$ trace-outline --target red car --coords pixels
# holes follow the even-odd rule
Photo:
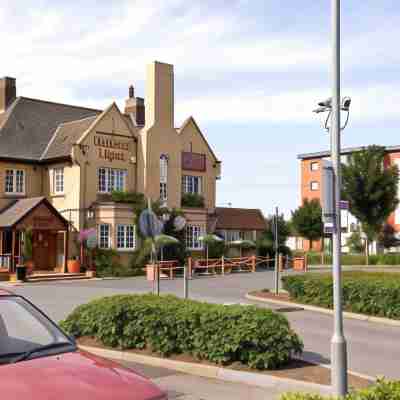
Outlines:
[[[0,289],[0,387],[1,399],[8,400],[61,400],[65,399],[78,400],[166,400],[168,396],[146,378],[114,362],[78,350],[75,341],[64,333],[61,329],[36,307],[23,297]]]

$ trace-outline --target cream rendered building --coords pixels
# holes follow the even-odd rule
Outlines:
[[[174,78],[172,65],[154,62],[147,67],[145,100],[135,97],[131,86],[123,113],[114,102],[104,111],[49,102],[17,96],[15,78],[0,79],[0,268],[15,265],[21,253],[20,244],[24,229],[31,228],[34,232],[33,259],[42,271],[63,267],[68,257],[76,256],[77,248],[74,244],[76,233],[88,227],[96,226],[99,247],[118,249],[123,261],[139,245],[132,208],[127,204],[113,202],[110,195],[113,190],[142,193],[154,200],[161,199],[169,207],[183,208],[187,219],[187,245],[192,250],[201,250],[199,236],[207,231],[208,221],[215,212],[216,194],[216,181],[221,175],[221,165],[193,118],[189,117],[179,129],[174,126]],[[187,192],[200,194],[204,199],[204,207],[194,208],[182,207],[182,195]],[[68,222],[68,232],[62,229],[64,221]]]

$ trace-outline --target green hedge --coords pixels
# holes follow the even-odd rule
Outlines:
[[[385,253],[387,254],[369,255],[369,265],[400,265],[400,253]],[[342,254],[341,259],[342,265],[365,265],[366,260],[365,255],[361,254]],[[307,255],[307,259],[308,265],[321,265],[322,261],[321,253],[309,252]],[[332,260],[331,255],[325,254],[324,257],[324,264],[327,265],[331,264]]]
[[[303,346],[302,341],[290,327],[286,317],[273,311],[252,306],[226,306],[179,299],[173,296],[135,295],[120,295],[99,299],[78,307],[60,324],[66,331],[76,337],[87,336],[94,337],[106,346],[125,349],[141,349],[148,348],[163,356],[183,353],[190,354],[196,358],[219,364],[229,364],[237,361],[256,369],[272,369],[280,367],[290,362],[292,355],[301,353]]]
[[[353,312],[376,316],[380,316],[395,319],[400,319],[400,274],[396,273],[370,272],[343,272],[343,305],[345,310]],[[289,292],[291,298],[302,303],[320,306],[328,308],[332,308],[333,304],[333,291],[332,274],[327,274],[308,273],[301,275],[293,275],[282,277],[283,288]]]
[[[345,398],[347,400],[400,400],[400,381],[392,381],[378,380],[376,384],[368,388],[355,391],[349,393]],[[320,394],[294,393],[286,393],[281,396],[279,400],[333,400],[333,397],[318,395]]]

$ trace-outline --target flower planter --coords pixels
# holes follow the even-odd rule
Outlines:
[[[71,273],[80,273],[81,265],[79,260],[68,260],[67,266],[68,268],[68,272]]]

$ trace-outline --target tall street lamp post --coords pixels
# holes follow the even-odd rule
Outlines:
[[[341,177],[340,136],[341,132],[347,125],[349,118],[349,109],[351,100],[348,96],[341,100],[340,85],[340,0],[332,0],[332,37],[333,41],[332,68],[332,98],[319,103],[319,107],[314,112],[319,113],[323,113],[327,112],[324,122],[324,128],[331,134],[331,155],[333,182],[333,190],[329,191],[333,197],[331,202],[332,206],[331,214],[327,217],[332,221],[333,265],[333,286],[334,308],[334,330],[331,342],[331,383],[333,387],[334,396],[343,396],[348,392],[347,371],[347,348],[343,330],[342,292],[340,255],[341,251],[341,230],[340,211],[341,189]],[[348,113],[343,127],[341,125],[341,110]]]

